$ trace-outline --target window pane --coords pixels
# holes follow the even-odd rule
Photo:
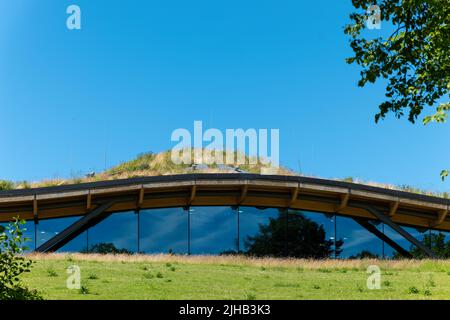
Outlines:
[[[368,258],[377,256],[378,257],[382,257],[382,241],[375,235],[361,226],[351,218],[337,216],[337,239],[343,241],[342,250],[340,257],[344,258],[357,257],[366,257]]]
[[[403,248],[408,251],[410,251],[413,245],[407,240],[393,229],[386,225],[384,225],[384,231],[387,236],[393,240]],[[413,228],[401,226],[404,230],[411,234],[412,236],[421,241],[423,239],[424,233],[421,232]],[[396,250],[395,250],[387,244],[385,244],[385,251],[386,257],[392,257],[396,254]]]
[[[181,208],[166,208],[164,209],[160,209],[142,210],[140,213],[140,251],[146,253],[167,253],[172,252],[178,254],[188,254],[188,214]]]
[[[220,254],[237,252],[237,240],[238,236],[237,223],[237,215],[235,210],[233,210],[229,207],[191,207],[190,212],[191,240],[191,254]]]
[[[113,244],[115,248],[120,250],[124,249],[130,252],[137,252],[137,214],[134,212],[122,212],[120,213],[115,213],[110,216],[95,226],[89,229],[89,248],[92,249],[94,245],[105,244]]]
[[[75,217],[58,218],[39,220],[39,224],[37,226],[37,245],[38,247],[43,244],[56,235],[64,230],[72,224],[82,218],[79,216],[73,216]],[[86,249],[86,235],[87,234],[83,233],[77,237],[58,250],[58,252],[74,252],[81,251]]]
[[[26,221],[26,222],[22,227],[24,228],[23,237],[29,239],[29,241],[24,242],[23,245],[29,249],[25,251],[28,252],[34,251],[35,247],[35,236],[34,221]],[[6,227],[10,224],[6,222],[2,222],[1,224],[0,222],[0,226]]]
[[[239,212],[240,219],[239,226],[240,250],[247,253],[260,256],[264,255],[277,256],[283,256],[286,251],[286,237],[285,228],[281,227],[285,225],[285,214],[276,209],[269,208],[267,209],[260,209],[252,207],[240,207]]]
[[[308,258],[309,257],[321,258],[334,257],[334,216],[322,214],[321,213],[297,211],[289,210],[288,233],[288,243],[289,252],[291,256]],[[294,224],[294,216],[297,216],[296,224]],[[302,219],[298,220],[300,216]]]

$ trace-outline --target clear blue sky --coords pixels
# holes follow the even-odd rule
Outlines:
[[[385,88],[381,84],[361,89],[356,86],[359,68],[345,64],[344,58],[351,54],[343,30],[351,10],[351,1],[254,1],[220,0],[168,1],[14,0],[0,2],[0,178],[31,181],[103,169],[105,165],[110,166],[132,158],[140,152],[166,150],[174,145],[170,140],[171,131],[179,127],[191,129],[194,120],[203,120],[205,127],[228,128],[279,128],[281,137],[280,158],[282,164],[305,173],[329,178],[352,176],[366,180],[411,185],[434,190],[447,190],[450,184],[440,182],[439,171],[450,164],[450,125],[436,125],[427,127],[391,117],[376,126],[373,119]],[[69,31],[66,27],[66,9],[69,4],[78,4],[82,11],[82,31]]]

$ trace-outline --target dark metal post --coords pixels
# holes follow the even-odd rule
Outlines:
[[[137,210],[137,240],[137,252],[139,255],[140,251],[140,210]]]
[[[334,218],[334,256],[336,260],[337,258],[337,228],[337,217],[335,213]]]
[[[382,240],[382,259],[385,259],[385,242],[386,241]],[[381,224],[382,228],[382,233],[385,234],[385,228],[384,223]]]
[[[287,258],[288,254],[288,213],[288,209],[284,209],[285,213],[285,255]]]
[[[86,253],[89,253],[89,228],[87,228],[86,231]]]
[[[35,249],[34,247],[35,251],[37,247],[37,224],[38,224],[35,220],[34,225],[34,243]]]
[[[190,238],[191,234],[190,236],[190,207],[187,208],[188,220],[188,255],[191,255]]]
[[[432,249],[432,231],[430,227],[429,232],[429,240],[430,244],[429,242],[429,248],[431,252]]]
[[[238,205],[237,210],[237,251],[239,255],[240,253],[240,208]]]

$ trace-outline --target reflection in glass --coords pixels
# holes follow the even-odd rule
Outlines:
[[[165,208],[161,209],[141,210],[140,215],[140,252],[149,253],[163,253],[188,254],[188,214],[181,208]]]
[[[125,249],[129,252],[137,252],[137,214],[134,212],[125,212],[123,213],[114,213],[98,224],[88,230],[88,237],[89,249],[92,250],[94,246],[101,244],[113,244],[116,249],[121,250]]]
[[[35,236],[34,221],[26,221],[26,222],[23,226],[22,224],[23,232],[23,237],[28,239],[28,241],[24,242],[23,245],[27,248],[26,252],[30,252],[34,250],[35,248]],[[6,228],[9,224],[10,223],[5,223],[1,222],[0,225]]]
[[[387,225],[384,225],[385,234],[399,245],[405,250],[410,251],[413,247],[413,245],[401,235]],[[422,240],[424,233],[414,228],[406,227],[402,226],[403,229],[409,233],[418,240]],[[401,257],[392,247],[385,243],[385,251],[386,257]],[[425,231],[427,230],[422,230]]]
[[[43,244],[81,218],[77,216],[75,217],[57,218],[49,219],[45,219],[39,220],[37,227],[37,247]],[[78,251],[86,249],[86,235],[83,239],[80,234],[80,236],[72,240],[60,249],[57,251],[61,252],[65,252]],[[30,223],[31,230],[34,230],[33,222]]]
[[[271,208],[265,209],[260,209],[252,207],[239,207],[239,249],[244,252],[258,255],[262,251],[254,245],[253,239],[261,234],[261,228],[267,228],[272,220],[280,219],[280,210]],[[265,248],[264,251],[268,250],[273,251],[271,255],[273,256],[277,255],[279,256],[283,254],[283,250],[285,250],[285,243],[286,235],[282,234],[274,239],[273,238],[273,243],[269,243],[268,246],[280,249],[274,250]],[[282,214],[281,219],[285,219]]]
[[[354,257],[359,258],[373,258],[382,256],[382,249],[383,245],[381,240],[376,236],[361,226],[351,218],[337,216],[337,238],[343,240],[344,242],[341,255],[342,258],[350,258]]]
[[[190,207],[190,248],[192,254],[215,254],[236,253],[238,249],[237,247],[238,235],[237,226],[238,228],[237,212],[229,207]]]
[[[306,218],[309,223],[314,223],[318,226],[311,229],[314,231],[314,235],[303,235],[304,239],[308,242],[312,241],[316,243],[316,244],[320,242],[320,246],[326,246],[327,250],[322,250],[315,245],[311,243],[310,247],[316,247],[312,252],[316,254],[313,255],[318,258],[320,257],[324,258],[327,257],[332,258],[336,255],[334,253],[335,247],[335,240],[334,215],[328,215],[320,213],[301,211],[299,214]],[[292,236],[294,235],[289,235],[288,238],[291,243]],[[307,232],[312,228],[308,228],[303,232]],[[289,228],[291,228],[291,223],[289,223]],[[324,233],[322,236],[322,232]],[[310,252],[311,250],[307,251]]]

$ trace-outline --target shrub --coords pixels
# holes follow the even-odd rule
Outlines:
[[[0,300],[40,300],[42,299],[38,292],[34,290],[30,290],[21,283],[20,276],[25,272],[30,272],[32,265],[32,261],[27,259],[22,256],[23,252],[28,249],[24,244],[28,239],[24,237],[22,227],[25,223],[25,221],[15,218],[14,222],[5,227],[0,226]]]
[[[100,278],[94,273],[91,273],[88,277],[88,279],[92,280],[96,280]]]
[[[13,187],[15,187],[13,182],[5,180],[0,180],[0,190],[11,190],[15,188]]]
[[[87,253],[108,254],[126,254],[131,255],[134,253],[126,249],[117,249],[113,243],[97,243],[99,244],[92,245],[90,249],[88,250],[83,250],[82,253]]]
[[[85,286],[81,286],[80,290],[79,288],[79,293],[83,295],[87,295],[91,293],[90,292],[89,288]]]
[[[408,289],[408,293],[411,294],[419,294],[419,290],[415,287],[413,287],[415,286],[411,287]]]
[[[246,300],[252,301],[256,300],[256,295],[254,294],[249,293],[248,295],[247,293]]]
[[[152,273],[149,272],[144,274],[144,278],[149,279],[155,278],[154,277]]]
[[[47,270],[47,274],[50,276],[48,277],[57,277],[58,275],[56,271],[52,268],[50,268]]]

